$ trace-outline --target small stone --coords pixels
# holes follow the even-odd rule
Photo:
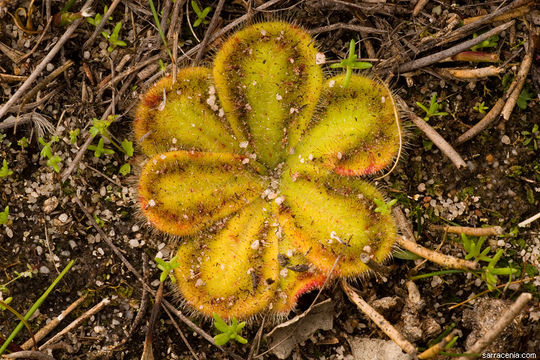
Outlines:
[[[40,273],[44,274],[48,274],[50,273],[50,269],[49,268],[45,266],[41,266],[39,270]]]
[[[54,70],[54,68],[55,68],[53,64],[49,63],[46,66],[46,70],[50,72]]]
[[[424,192],[426,189],[426,185],[424,183],[420,183],[417,188],[419,192]]]
[[[57,218],[63,223],[66,223],[67,222],[69,218],[67,214],[63,213]]]
[[[510,144],[511,140],[510,142],[510,138],[506,135],[503,135],[501,139],[501,141],[502,143],[507,145]]]
[[[43,212],[47,214],[53,211],[58,205],[58,198],[55,196],[52,197],[47,199],[46,199],[43,204]]]
[[[320,65],[325,63],[326,62],[326,58],[324,54],[325,53],[319,52],[316,55],[316,64]]]
[[[91,54],[90,53],[89,51],[84,51],[83,56],[84,59],[86,60],[90,59]]]
[[[139,241],[136,239],[131,239],[129,242],[130,247],[133,248],[137,248],[139,245]]]

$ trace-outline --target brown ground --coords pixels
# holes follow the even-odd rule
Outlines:
[[[1,179],[0,211],[9,205],[9,223],[0,227],[0,282],[2,299],[12,297],[11,306],[23,314],[73,258],[76,263],[29,322],[34,333],[84,293],[87,299],[52,332],[49,337],[106,297],[111,303],[64,337],[52,354],[57,359],[140,359],[154,297],[144,309],[140,325],[130,334],[130,327],[141,308],[142,286],[93,227],[74,199],[79,198],[84,208],[100,222],[101,228],[139,272],[143,273],[142,254],[153,260],[158,251],[168,256],[167,240],[149,232],[136,215],[136,199],[132,176],[119,175],[119,168],[127,161],[135,165],[138,160],[118,154],[98,157],[88,150],[65,181],[60,177],[83,147],[93,118],[101,118],[112,102],[112,113],[118,116],[109,129],[118,141],[129,138],[133,107],[143,90],[161,76],[157,58],[169,63],[147,2],[134,0],[120,2],[105,29],[110,32],[117,22],[123,23],[119,38],[127,43],[108,53],[106,39],[100,35],[83,49],[95,28],[84,20],[24,95],[41,82],[44,88],[24,101],[20,97],[0,122],[0,161],[5,159],[13,173]],[[513,266],[521,271],[514,280],[539,276],[540,220],[528,228],[517,228],[517,224],[539,212],[540,172],[540,132],[527,134],[540,120],[539,90],[540,62],[537,53],[524,86],[532,99],[519,102],[508,121],[501,121],[462,146],[455,146],[470,168],[459,170],[403,116],[408,133],[406,151],[394,173],[378,184],[393,198],[397,198],[422,245],[432,248],[440,247],[441,252],[461,257],[465,254],[457,236],[428,231],[427,225],[453,223],[465,226],[498,225],[504,227],[504,235],[487,239],[491,257],[500,246],[506,250],[498,266]],[[337,24],[333,30],[319,33],[317,41],[328,62],[345,58],[350,39],[360,40],[361,58],[380,58],[372,71],[387,82],[412,110],[424,117],[416,101],[428,105],[433,91],[447,116],[433,116],[428,122],[450,143],[484,116],[473,109],[481,101],[490,109],[505,93],[504,83],[517,74],[527,47],[519,44],[538,23],[539,13],[531,10],[500,35],[496,46],[482,50],[499,54],[504,71],[498,76],[465,82],[440,73],[440,68],[488,66],[462,62],[446,62],[422,67],[407,76],[398,76],[397,66],[473,38],[471,34],[439,47],[428,39],[444,37],[453,16],[461,19],[493,12],[502,2],[432,1],[414,18],[410,2],[376,1],[347,6],[347,1],[283,1],[253,15],[255,19],[284,18],[311,29]],[[495,343],[494,352],[531,352],[540,348],[538,280],[518,283],[482,295],[480,300],[449,310],[449,306],[488,289],[485,283],[471,274],[454,274],[416,280],[423,304],[410,305],[405,280],[415,274],[441,270],[440,266],[425,263],[416,269],[413,261],[395,259],[391,263],[392,274],[386,280],[370,278],[357,284],[362,296],[371,303],[411,341],[421,348],[454,322],[460,336],[451,352],[461,352],[484,324],[494,321],[521,292],[532,292],[534,299],[512,326]],[[0,104],[8,101],[70,26],[51,26],[42,34],[49,16],[59,13],[66,1],[36,2],[29,28],[17,27],[12,16],[22,8],[28,9],[30,1],[0,0]],[[388,339],[346,297],[337,284],[323,291],[321,299],[333,299],[332,329],[318,332],[296,347],[291,359],[351,359],[355,338]],[[154,356],[160,359],[192,358],[190,353],[167,315],[162,312],[154,326]],[[185,5],[179,8],[178,19],[166,34],[178,33],[180,67],[190,63],[183,55],[198,43],[188,25]],[[210,359],[228,357],[179,321],[179,325],[198,357]],[[214,34],[247,13],[246,4],[240,0],[226,1]],[[53,134],[60,138],[51,149],[61,160],[59,174],[40,157],[39,135],[48,141]],[[251,342],[247,345],[230,345],[227,350],[246,358],[258,328],[255,323],[242,334]],[[15,316],[0,310],[0,335],[6,338],[17,324]],[[153,261],[148,261],[147,282],[155,289],[159,274]],[[159,13],[173,13],[173,1],[154,1]],[[71,60],[75,63],[53,80],[46,76]],[[374,34],[349,30],[347,25],[359,25],[378,29]],[[198,1],[200,8],[211,6],[210,20],[218,1]],[[204,38],[208,23],[193,29],[200,41]],[[202,328],[213,336],[212,322],[195,320]],[[29,336],[24,329],[13,342],[20,346]],[[95,1],[91,9],[103,14],[103,6],[110,2]],[[314,296],[308,294],[300,303],[300,311],[307,308]],[[16,129],[7,123],[20,111],[21,120]],[[70,131],[81,129],[76,143],[70,143]],[[473,30],[479,34],[502,23],[494,23]],[[28,138],[28,147],[21,149],[18,143],[22,137]],[[31,276],[11,280],[26,270]],[[197,18],[189,5],[191,24]],[[77,2],[70,11],[80,11],[81,4]],[[259,354],[269,347],[263,340]],[[221,38],[207,47],[214,50]],[[368,54],[368,42],[376,54]],[[32,52],[23,62],[17,58]],[[501,277],[498,284],[504,284],[508,277]],[[253,1],[253,7],[261,5],[262,1]]]

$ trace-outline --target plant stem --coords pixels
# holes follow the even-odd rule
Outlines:
[[[58,276],[44,293],[32,306],[29,311],[25,314],[24,319],[28,320],[41,305],[43,303],[50,293],[58,283],[71,268],[74,264],[76,260],[71,260],[70,262]],[[0,355],[4,353],[4,352],[8,346],[20,331],[25,324],[21,321],[6,340],[0,349]]]

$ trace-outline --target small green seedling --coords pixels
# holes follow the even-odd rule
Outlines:
[[[510,267],[498,268],[495,267],[504,252],[504,249],[499,249],[493,257],[491,258],[487,256],[490,250],[490,246],[482,250],[482,247],[487,237],[479,237],[477,241],[468,238],[465,234],[461,234],[463,245],[467,253],[465,257],[467,260],[472,259],[477,262],[481,261],[489,263],[488,265],[482,268],[480,277],[487,285],[490,291],[494,290],[497,284],[497,275],[502,275],[511,276],[519,272],[519,270]]]
[[[17,143],[21,148],[21,150],[29,146],[28,139],[25,137],[23,137],[17,141]]]
[[[416,105],[426,112],[426,116],[425,114],[424,119],[425,121],[429,121],[430,117],[435,116],[441,116],[448,115],[448,113],[446,112],[439,112],[440,104],[437,103],[436,94],[433,94],[431,98],[431,102],[430,103],[429,108],[428,108],[419,102],[416,102]]]
[[[80,129],[77,129],[70,131],[69,135],[70,137],[70,143],[73,144],[77,143],[79,134],[80,134]]]
[[[122,22],[117,22],[111,34],[110,34],[106,31],[102,31],[102,35],[107,39],[110,45],[107,49],[108,52],[112,52],[119,46],[124,47],[128,45],[124,42],[125,41],[119,40],[119,33],[121,29],[122,25]]]
[[[96,27],[100,24],[103,18],[103,17],[101,14],[97,13],[96,14],[94,18],[89,17],[88,19],[87,17],[87,22]],[[103,14],[106,14],[108,10],[108,6],[106,5],[105,5]],[[112,16],[111,18],[110,16],[108,20],[112,20]]]
[[[488,108],[489,107],[485,106],[485,102],[480,102],[482,103],[478,103],[472,108],[481,114],[485,114]]]
[[[532,94],[525,86],[519,95],[516,103],[520,109],[525,110],[527,109],[528,103],[532,98]]]
[[[238,323],[237,319],[235,318],[232,319],[232,324],[228,325],[217,313],[213,313],[214,323],[215,328],[221,332],[213,338],[216,344],[217,345],[222,346],[226,344],[231,340],[234,340],[242,344],[246,344],[248,341],[240,335],[241,331],[246,324],[245,322]]]
[[[375,210],[374,211],[382,214],[383,215],[387,215],[391,213],[391,209],[394,204],[396,204],[397,200],[397,199],[390,200],[387,204],[384,200],[380,200],[375,198],[374,201],[377,206]]]
[[[471,47],[472,52],[473,51],[477,51],[479,49],[486,48],[490,48],[497,47],[498,43],[499,37],[498,35],[494,35],[478,44]],[[474,38],[478,37],[478,33],[474,33],[472,38]]]
[[[9,211],[9,206],[6,206],[4,210],[5,211],[0,212],[0,225],[3,225],[8,223]]]
[[[174,278],[173,271],[174,269],[179,267],[180,265],[178,258],[178,255],[175,255],[171,260],[167,262],[160,258],[156,257],[155,260],[158,265],[157,266],[162,272],[160,275],[160,282],[164,282],[168,276],[169,276],[172,282],[175,283],[176,281],[175,276]]]
[[[356,62],[357,56],[355,52],[355,41],[351,39],[349,47],[349,54],[347,59],[343,59],[340,63],[330,65],[330,67],[334,69],[339,68],[346,68],[346,75],[345,80],[342,87],[346,88],[349,84],[352,73],[352,69],[356,69],[359,70],[371,68],[373,64],[366,62]]]
[[[122,165],[119,170],[119,173],[124,176],[128,175],[131,171],[131,165],[128,163],[126,163]]]
[[[88,146],[88,149],[94,151],[94,156],[99,158],[102,154],[106,155],[110,155],[115,153],[113,149],[109,149],[104,147],[104,140],[105,139],[101,138],[100,139],[97,146],[96,145],[92,145]]]
[[[208,24],[209,22],[206,18],[209,13],[212,9],[211,7],[207,7],[205,8],[201,11],[195,0],[192,0],[191,3],[192,8],[196,15],[197,15],[197,19],[195,21],[193,25],[193,27],[197,27],[202,24]]]
[[[98,226],[103,227],[104,227],[105,223],[102,219],[99,218],[98,215],[94,214],[94,220]]]
[[[533,128],[529,131],[522,131],[521,134],[524,138],[522,142],[523,145],[532,147],[535,151],[538,150],[538,145],[540,142],[540,135],[539,126],[538,124],[534,124]]]
[[[4,158],[2,167],[0,169],[0,178],[3,178],[13,174],[13,171],[8,168],[7,160],[5,159]]]
[[[47,158],[47,165],[52,167],[53,168],[55,172],[59,173],[60,169],[58,165],[61,161],[61,158],[58,156],[53,154],[51,147],[54,142],[58,142],[59,140],[58,136],[53,136],[49,142],[45,142],[44,139],[40,137],[39,140],[40,144],[43,145],[43,149],[42,149],[40,154],[42,158]]]

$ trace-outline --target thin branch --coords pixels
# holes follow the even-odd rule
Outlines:
[[[465,260],[440,253],[426,248],[402,236],[398,236],[396,241],[400,246],[409,251],[413,253],[440,265],[445,267],[457,269],[472,270],[479,270],[479,265],[477,262]]]
[[[480,353],[490,345],[496,338],[516,317],[533,297],[530,293],[522,293],[514,303],[506,310],[495,324],[491,326],[487,333],[475,342],[471,347],[467,349],[467,353],[477,354]],[[456,360],[470,360],[471,356],[462,356]]]
[[[494,226],[482,228],[467,227],[459,226],[449,226],[429,224],[428,226],[429,230],[442,231],[455,234],[464,234],[470,236],[492,236],[501,235],[504,231],[502,227],[498,226]]]
[[[441,150],[443,154],[447,156],[457,168],[464,168],[467,166],[464,160],[454,148],[434,129],[423,119],[418,116],[414,113],[407,107],[405,107],[407,112],[410,120]]]
[[[535,215],[523,221],[518,224],[518,227],[524,227],[537,220],[540,219],[540,212]]]
[[[85,294],[79,298],[74,302],[67,307],[60,315],[54,318],[40,330],[34,335],[37,342],[38,342],[46,336],[64,319],[86,299],[87,294]],[[27,340],[21,347],[22,349],[27,350],[31,348],[33,344],[32,340]]]
[[[37,67],[34,70],[28,78],[21,86],[0,109],[0,119],[2,119],[6,114],[8,110],[31,86],[33,82],[41,73],[52,60],[64,45],[65,43],[72,35],[83,20],[84,19],[77,19],[70,25],[66,31]],[[90,6],[93,0],[87,0],[83,8],[86,8]]]
[[[470,48],[475,45],[476,45],[494,35],[498,34],[513,25],[514,21],[512,20],[489,31],[473,39],[468,40],[457,45],[434,54],[429,55],[425,57],[402,64],[398,69],[398,72],[402,73],[414,70],[439,62],[439,61],[452,56],[458,53]]]
[[[39,347],[39,350],[43,350],[58,341],[62,336],[81,325],[86,319],[95,314],[101,310],[111,302],[108,298],[104,298],[103,300],[80,316],[72,322],[61,331],[55,335],[45,343]]]
[[[338,22],[340,23],[334,23],[330,25],[316,28],[309,30],[309,34],[315,35],[320,33],[333,31],[335,30],[342,29],[359,32],[369,33],[382,34],[386,34],[387,31],[369,27],[351,24],[344,23]]]
[[[112,14],[116,7],[120,2],[120,0],[114,0],[111,4],[107,11],[103,16],[102,20],[101,21],[96,27],[96,28],[87,41],[83,44],[82,49],[84,49],[90,46],[94,41],[98,34],[100,34],[103,29],[107,23],[109,18]],[[84,9],[88,8],[83,6],[83,10]]]
[[[47,360],[55,360],[53,357],[38,351],[35,351],[27,350],[25,351],[20,351],[9,354],[5,354],[4,353],[3,358],[10,359],[26,359]]]
[[[429,1],[430,0],[418,0],[413,10],[413,14],[412,12],[413,17],[418,15]]]
[[[455,329],[454,330],[439,342],[418,355],[418,359],[428,359],[434,357],[438,355],[444,350],[446,345],[457,335],[458,331],[459,330]]]
[[[507,101],[502,110],[501,113],[505,121],[509,119],[512,112],[525,83],[525,81],[531,67],[534,50],[533,29],[532,31],[532,27],[529,31],[528,45],[527,52],[524,57],[521,65],[518,71],[515,81],[517,81],[515,88],[509,96]]]
[[[471,139],[477,135],[489,126],[493,121],[497,119],[505,103],[506,99],[509,95],[510,91],[508,91],[505,95],[497,101],[487,114],[477,123],[472,127],[464,133],[455,141],[456,145],[459,145]]]
[[[380,314],[355,292],[353,287],[348,284],[345,279],[341,279],[341,286],[351,301],[367,316],[391,339],[401,348],[407,353],[413,356],[416,355],[417,351],[416,347],[411,343],[400,333]]]
[[[205,35],[201,44],[198,52],[193,62],[193,65],[197,65],[201,60],[206,48],[209,43],[211,35],[217,25],[221,11],[222,11],[225,1],[226,0],[219,0],[218,4],[215,11],[210,23],[206,31]]]

